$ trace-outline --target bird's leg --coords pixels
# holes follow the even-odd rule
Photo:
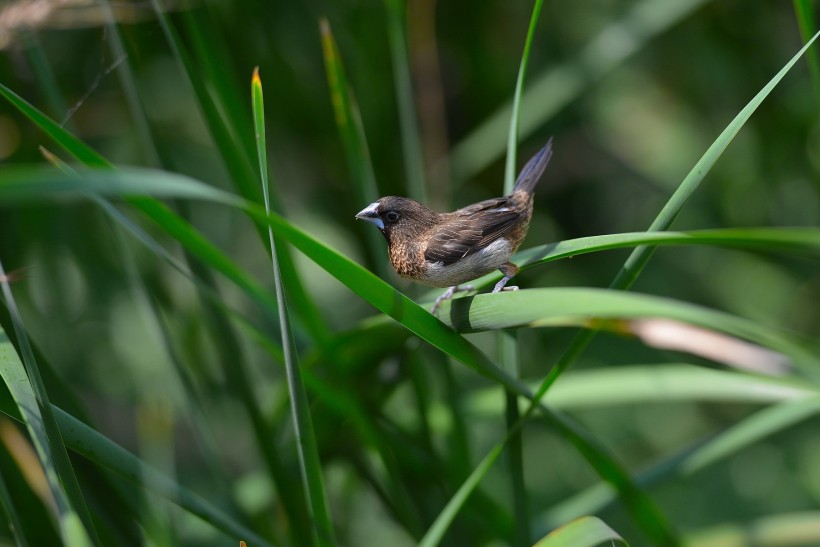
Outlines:
[[[435,314],[438,308],[443,301],[450,299],[458,292],[464,292],[474,290],[473,286],[469,285],[464,285],[462,286],[456,285],[450,287],[441,295],[436,299],[430,313]]]
[[[507,287],[506,284],[510,279],[519,273],[520,270],[514,263],[508,262],[499,267],[499,270],[505,275],[495,286],[492,293],[496,293],[503,290],[510,291],[518,290],[520,288],[516,286],[511,286]]]

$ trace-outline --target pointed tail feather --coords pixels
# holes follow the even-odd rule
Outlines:
[[[530,159],[521,171],[517,179],[513,190],[514,192],[521,191],[532,194],[552,155],[552,139],[551,137],[544,147]]]

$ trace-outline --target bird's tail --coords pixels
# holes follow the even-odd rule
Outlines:
[[[513,192],[522,191],[531,195],[550,160],[552,155],[552,138],[550,138],[546,145],[530,159],[521,171],[514,186]]]

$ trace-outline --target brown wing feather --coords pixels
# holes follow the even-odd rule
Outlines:
[[[511,231],[522,218],[522,212],[514,209],[505,209],[509,198],[496,198],[474,204],[454,212],[447,221],[437,226],[436,234],[428,243],[425,253],[425,259],[432,262],[441,262],[448,265],[478,251]]]

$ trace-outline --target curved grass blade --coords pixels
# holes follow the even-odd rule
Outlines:
[[[30,119],[33,123],[47,134],[60,146],[75,157],[82,163],[89,167],[111,167],[111,164],[95,151],[84,143],[69,133],[57,123],[27,102],[0,82],[0,94],[24,115]]]
[[[268,230],[271,258],[279,315],[280,333],[291,405],[291,412],[297,444],[303,486],[309,505],[309,513],[314,543],[321,545],[335,545],[332,523],[329,515],[321,464],[307,397],[302,379],[295,347],[293,340],[281,273],[277,256],[277,247],[272,230],[269,225]],[[252,80],[252,99],[257,148],[265,211],[269,216],[271,212],[268,187],[269,183],[267,166],[264,106],[262,83],[256,68]]]
[[[514,93],[508,133],[504,183],[504,196],[512,193],[515,180],[516,161],[521,100],[530,52],[542,6],[544,0],[535,0],[518,72]]]
[[[605,76],[631,56],[647,45],[651,40],[688,16],[707,0],[679,0],[672,2],[665,0],[644,0],[639,2],[620,20],[608,26],[589,42],[576,58],[536,76],[521,100],[522,123],[520,127],[521,138],[526,138],[553,116],[583,93],[590,86]],[[504,151],[504,135],[508,126],[513,106],[511,101],[501,107],[452,149],[451,158],[454,179],[457,184],[469,179],[499,157]]]
[[[441,305],[441,315],[444,322],[462,332],[470,332],[520,327],[567,326],[609,327],[605,320],[657,317],[676,320],[756,342],[788,356],[798,365],[807,368],[806,373],[811,374],[810,365],[816,365],[819,360],[786,335],[766,326],[733,315],[670,299],[603,289],[579,288],[548,288],[523,290],[461,298]],[[613,328],[617,331],[623,328],[616,323]]]
[[[55,506],[58,525],[62,539],[68,545],[86,546],[99,543],[94,526],[54,417],[48,396],[3,267],[0,261],[0,288],[11,318],[20,351],[19,356],[4,330],[0,326],[0,374],[16,404],[36,451],[39,462],[46,477]]]
[[[592,516],[585,516],[571,522],[553,531],[536,543],[533,547],[595,547],[603,543],[614,545],[616,541],[623,545],[629,545],[622,537],[599,518]]]

